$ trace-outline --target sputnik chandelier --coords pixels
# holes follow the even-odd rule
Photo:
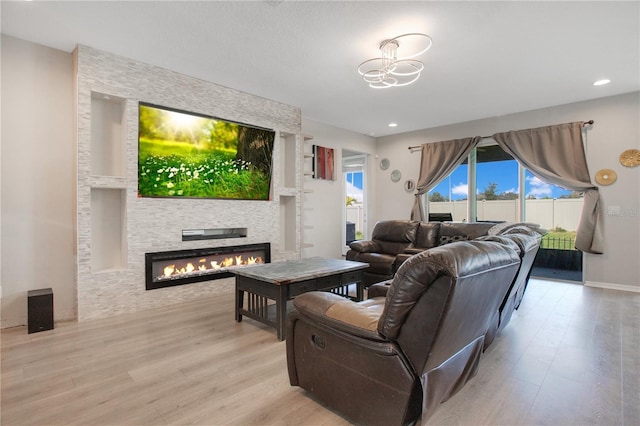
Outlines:
[[[381,52],[380,57],[370,59],[363,62],[358,66],[358,71],[364,81],[368,83],[370,87],[379,89],[384,88],[406,86],[414,82],[419,78],[424,67],[422,62],[414,58],[426,52],[432,46],[432,40],[428,35],[420,33],[409,33],[382,41],[379,48]]]

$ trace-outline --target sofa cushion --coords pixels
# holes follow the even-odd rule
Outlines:
[[[367,295],[368,299],[385,298],[388,291],[390,287],[392,280],[381,281],[370,286],[367,291]]]
[[[420,222],[418,227],[415,241],[413,246],[417,248],[426,249],[434,247],[438,245],[438,241],[440,229],[440,222]]]
[[[381,221],[376,224],[373,231],[372,240],[377,240],[389,242],[406,243],[410,243],[414,241],[416,236],[418,221],[404,220],[389,220],[387,221]]]
[[[378,242],[369,240],[358,240],[350,243],[349,246],[351,249],[361,253],[378,252],[382,251],[382,248]]]
[[[469,239],[468,236],[464,235],[452,235],[454,236],[446,235],[442,235],[439,240],[439,244],[440,246],[459,241],[465,241]]]
[[[327,317],[350,324],[352,326],[362,328],[372,332],[376,332],[379,319],[384,308],[385,298],[381,297],[375,299],[370,299],[353,304],[351,300],[346,298],[342,301],[338,301],[328,308],[326,312]]]
[[[377,223],[374,228],[372,238],[380,247],[379,252],[384,254],[395,255],[402,252],[414,242],[419,222],[407,220],[391,220],[389,221],[382,221]]]
[[[503,222],[505,223],[500,223],[493,226],[487,231],[487,235],[500,235],[505,233],[513,228],[520,228],[524,227],[528,228],[541,235],[547,234],[547,230],[543,229],[538,224],[526,222]]]
[[[397,254],[401,253],[410,246],[411,243],[405,242],[391,242],[379,240],[373,240],[381,247],[380,252],[381,253],[395,256]]]
[[[495,226],[495,223],[483,223],[479,222],[473,223],[447,222],[449,223],[441,223],[440,230],[440,237],[445,236],[466,236],[469,240],[473,240],[481,236],[487,235],[488,230]]]
[[[388,275],[392,275],[392,265],[396,255],[392,255],[383,253],[359,253],[353,260],[360,262],[368,263],[369,267],[367,268],[367,272],[377,274]]]

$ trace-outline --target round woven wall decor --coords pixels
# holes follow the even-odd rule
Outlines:
[[[640,164],[640,150],[636,149],[630,149],[620,153],[619,160],[622,165],[628,167],[632,167],[636,166]]]
[[[606,186],[611,184],[615,182],[617,178],[616,172],[610,169],[601,169],[596,173],[595,178],[596,182],[601,185]]]

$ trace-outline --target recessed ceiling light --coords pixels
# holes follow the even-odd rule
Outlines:
[[[605,85],[610,83],[610,80],[608,79],[602,79],[597,81],[596,80],[593,84],[594,86],[598,86]]]
[[[391,123],[390,124],[389,122],[388,127],[397,127],[398,125],[397,123],[393,122]]]

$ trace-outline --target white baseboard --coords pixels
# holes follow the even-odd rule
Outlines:
[[[585,286],[615,290],[631,292],[640,293],[640,287],[620,284],[608,283],[603,282],[585,281],[584,284]]]
[[[74,309],[69,310],[63,310],[54,313],[54,325],[59,322],[67,322],[76,321],[76,313]],[[0,329],[2,329],[28,325],[28,319],[25,315],[25,317],[20,317],[8,319],[4,319],[0,321]]]
[[[22,326],[26,326],[28,321],[27,322],[27,317],[19,317],[21,318],[5,319],[1,320],[0,323],[0,328],[2,329],[15,327]]]

